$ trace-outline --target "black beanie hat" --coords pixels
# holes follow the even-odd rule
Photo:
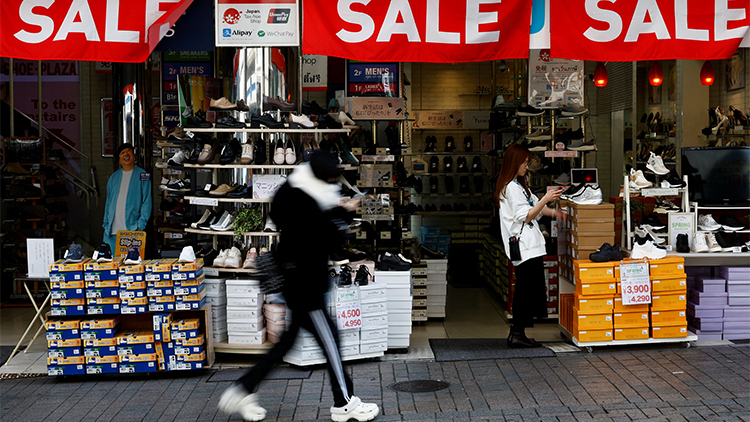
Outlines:
[[[340,170],[338,167],[338,161],[330,152],[320,149],[315,150],[310,159],[310,165],[315,176],[317,178],[326,182],[333,178],[338,178],[340,174]]]
[[[131,149],[135,155],[135,150],[132,144],[126,143],[122,143],[117,149],[115,156],[119,157],[120,153],[126,149]]]

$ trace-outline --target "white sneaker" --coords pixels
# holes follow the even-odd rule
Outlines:
[[[216,223],[210,226],[211,230],[220,231],[228,231],[232,229],[232,226],[235,219],[235,215],[225,211],[220,220]]]
[[[560,175],[555,179],[554,178],[554,183],[560,185],[566,185],[570,184],[571,181],[570,176],[568,173],[563,173]]]
[[[220,251],[219,255],[215,258],[213,263],[213,267],[223,267],[229,251],[228,249],[225,249]]]
[[[251,164],[253,161],[253,146],[252,141],[242,144],[242,149],[240,161],[241,164]]]
[[[338,119],[342,125],[349,125],[356,126],[356,124],[344,111],[340,111],[338,115]]]
[[[571,202],[581,205],[600,205],[602,202],[602,192],[598,185],[587,185],[581,193],[570,198]]]
[[[551,138],[551,133],[549,129],[540,129],[542,128],[538,129],[534,132],[528,135],[526,135],[526,139],[531,140],[550,140]]]
[[[254,262],[258,255],[257,250],[255,247],[251,247],[247,252],[245,260],[242,267],[246,269],[253,268]]]
[[[698,225],[702,230],[707,231],[713,231],[717,230],[723,226],[716,221],[711,214],[705,214],[703,215],[699,215],[698,221]]]
[[[692,251],[696,253],[702,253],[710,251],[706,242],[706,238],[705,233],[700,231],[696,231],[693,240]]]
[[[310,129],[315,127],[315,124],[310,120],[308,116],[304,115],[296,115],[293,113],[289,113],[290,119],[289,118],[290,123],[290,128],[301,128],[299,127]]]
[[[234,385],[223,393],[218,404],[220,410],[228,414],[239,413],[245,420],[254,421],[260,421],[264,419],[266,415],[266,410],[258,405],[256,395],[254,394],[248,394],[246,390],[240,385]]]
[[[648,187],[652,186],[652,183],[646,179],[642,171],[640,170],[636,170],[631,168],[630,175],[630,179],[639,189]]]
[[[192,246],[185,246],[181,252],[178,262],[195,262],[196,258],[194,251]]]
[[[166,178],[162,178],[162,183],[159,187],[159,190],[164,191],[168,190],[167,187],[167,185],[171,185],[177,183],[179,179],[177,178],[171,178],[165,183]]]
[[[649,158],[646,165],[647,169],[656,174],[663,175],[668,174],[669,171],[664,165],[662,158],[651,151]]]
[[[666,255],[666,250],[662,249],[656,247],[652,241],[648,240],[642,245],[637,242],[634,243],[632,251],[630,257],[633,259],[641,259],[646,258],[654,260],[664,258]]]
[[[706,232],[705,234],[707,246],[708,246],[708,251],[711,252],[717,252],[722,251],[722,248],[718,243],[713,232]]]
[[[225,259],[223,267],[228,268],[241,268],[242,261],[241,256],[241,251],[237,248],[233,246],[229,251]]]
[[[185,155],[181,149],[175,153],[168,161],[168,167],[173,168],[180,168],[184,167],[184,163],[186,158]]]
[[[363,403],[357,396],[352,396],[347,405],[340,407],[331,406],[330,410],[332,421],[337,422],[346,422],[350,419],[355,419],[360,422],[373,420],[379,413],[379,408],[376,404],[368,403]]]
[[[274,222],[273,222],[270,217],[271,216],[267,217],[263,232],[274,232],[278,231],[276,226]]]

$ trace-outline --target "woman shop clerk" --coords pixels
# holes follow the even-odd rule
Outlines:
[[[525,333],[525,327],[533,327],[533,318],[547,318],[547,305],[543,258],[546,253],[545,240],[539,227],[538,220],[543,216],[555,218],[563,218],[562,212],[546,207],[547,203],[557,200],[563,192],[563,188],[548,191],[540,200],[531,193],[528,187],[526,175],[532,154],[525,147],[515,144],[508,148],[504,155],[501,169],[497,179],[494,199],[498,205],[502,237],[506,254],[510,259],[509,238],[515,235],[519,240],[521,260],[511,260],[515,268],[516,282],[512,300],[513,306],[512,310],[513,318],[507,345],[513,348],[541,347],[540,343],[528,338]]]

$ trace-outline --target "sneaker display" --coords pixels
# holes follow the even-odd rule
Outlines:
[[[586,185],[582,192],[574,196],[569,199],[570,201],[580,205],[600,205],[602,202],[602,191],[598,185]]]
[[[564,200],[568,200],[579,193],[584,189],[586,185],[584,183],[580,183],[582,184],[574,185],[566,189],[564,193],[562,194],[560,198]]]
[[[123,262],[124,265],[138,265],[142,262],[139,250],[137,247],[129,247],[127,255]]]
[[[113,260],[110,246],[106,243],[102,243],[98,249],[93,253],[92,259],[96,260],[99,263],[106,262],[110,262]]]
[[[608,243],[604,243],[597,251],[589,255],[589,259],[594,262],[600,262],[619,261],[623,259],[623,256],[618,243],[615,243],[615,245],[611,245]]]
[[[588,113],[588,109],[584,107],[574,104],[569,104],[562,107],[561,112],[561,116],[578,116],[583,114]]]
[[[257,255],[257,250],[255,247],[251,247],[247,252],[245,260],[242,267],[246,269],[253,268],[255,259],[257,258],[258,254]]]
[[[216,215],[213,210],[207,209],[198,221],[191,223],[191,227],[195,229],[199,229],[198,228],[203,226],[207,221],[211,221]]]
[[[727,252],[731,252],[733,248],[733,244],[729,238],[728,233],[721,229],[715,232],[715,237],[716,241],[721,248],[721,250]]]
[[[228,249],[225,249],[220,251],[218,255],[214,258],[213,265],[213,267],[224,267],[224,264],[229,251]]]
[[[226,231],[230,230],[235,218],[233,214],[229,213],[228,211],[224,211],[220,219],[215,223],[210,225],[210,229],[216,231]]]
[[[631,253],[630,258],[635,259],[642,259],[646,258],[654,260],[664,258],[666,255],[666,250],[662,249],[656,247],[652,241],[646,241],[641,244],[639,242],[635,242],[632,249]]]
[[[635,185],[637,189],[645,188],[652,186],[652,183],[646,179],[642,171],[637,169],[637,171],[632,167],[630,171],[630,176],[631,186]]]
[[[224,268],[241,268],[242,264],[241,251],[237,248],[233,246],[229,251],[226,256],[223,265]]]
[[[641,226],[653,230],[662,230],[667,227],[661,221],[654,213],[648,214],[644,214],[641,221]]]
[[[689,253],[690,249],[688,235],[684,233],[681,233],[677,235],[676,240],[676,251],[682,253]]]
[[[560,185],[569,185],[571,181],[569,173],[563,173],[553,180],[554,183]]]
[[[352,396],[347,404],[342,407],[331,406],[330,410],[332,421],[337,422],[346,422],[351,419],[355,419],[360,422],[372,420],[379,414],[379,408],[376,404],[364,403],[356,396]]]
[[[661,156],[656,155],[652,150],[648,153],[650,154],[646,167],[649,170],[653,173],[661,175],[669,174],[669,170],[665,167]]]
[[[266,232],[276,232],[278,231],[277,227],[270,217],[271,216],[267,217],[263,231]]]
[[[714,231],[722,228],[722,225],[716,222],[711,214],[704,214],[699,216],[698,221],[698,225],[701,230],[708,231]]]
[[[719,222],[724,230],[731,231],[735,231],[742,230],[746,227],[732,214],[724,213],[719,217]]]
[[[65,263],[74,263],[81,262],[84,258],[81,245],[73,242],[66,251],[64,255]]]
[[[181,252],[179,257],[178,262],[195,262],[196,258],[194,251],[192,246],[185,246]]]
[[[700,253],[709,252],[709,248],[707,244],[705,233],[700,231],[696,231],[693,238],[693,242],[691,250],[696,253]]]
[[[595,140],[585,141],[582,139],[570,145],[566,148],[569,150],[576,151],[590,151],[597,150]]]
[[[519,116],[538,116],[543,114],[544,110],[543,109],[539,109],[532,106],[527,105],[522,107],[521,107],[517,110],[516,114]]]
[[[166,185],[165,190],[173,192],[185,192],[190,191],[190,179],[178,179],[176,182]]]
[[[709,253],[710,252],[718,252],[722,250],[722,246],[718,243],[714,233],[712,232],[705,232],[706,243],[708,248]]]
[[[669,199],[663,198],[662,200],[656,199],[656,206],[653,212],[660,213],[665,213],[680,212],[681,208],[677,206]]]
[[[540,128],[533,132],[533,133],[526,135],[526,139],[531,140],[549,140],[552,138],[550,129],[542,129]]]
[[[183,150],[178,150],[168,161],[168,167],[175,169],[184,169],[184,164],[187,158]]]

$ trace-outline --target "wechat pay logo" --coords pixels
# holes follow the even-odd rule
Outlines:
[[[261,31],[257,31],[259,32],[257,33],[259,37],[263,37],[267,34],[264,31],[260,30]]]

